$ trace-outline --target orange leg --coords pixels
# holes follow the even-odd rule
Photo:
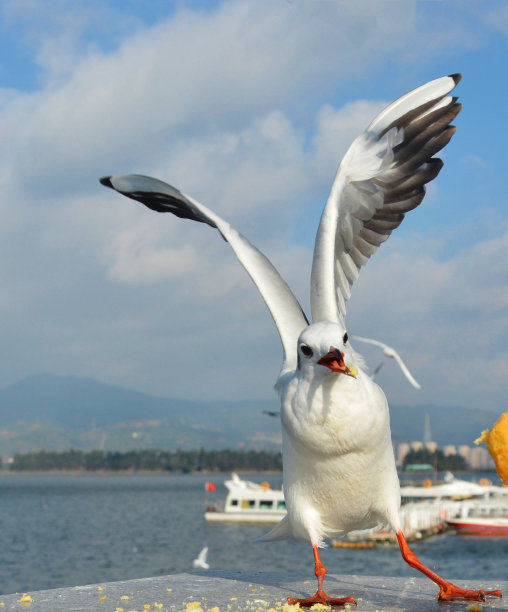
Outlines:
[[[300,599],[288,597],[288,603],[294,605],[298,603],[302,607],[310,607],[317,603],[333,606],[340,606],[349,603],[357,604],[352,595],[344,598],[331,598],[322,590],[325,575],[327,571],[320,559],[317,546],[313,544],[313,548],[315,567],[315,574],[318,580],[318,588],[316,594],[310,598]]]
[[[424,574],[441,588],[437,596],[437,600],[452,600],[458,598],[472,599],[479,601],[485,601],[486,596],[503,597],[500,590],[487,591],[481,590],[473,590],[463,589],[445,580],[421,563],[409,547],[401,530],[396,534],[403,559],[412,567],[418,570]]]

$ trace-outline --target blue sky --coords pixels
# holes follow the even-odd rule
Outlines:
[[[4,0],[0,4],[0,110],[2,206],[0,273],[4,294],[0,301],[3,354],[0,387],[40,372],[86,376],[164,396],[214,398],[271,397],[281,358],[279,341],[266,308],[226,245],[208,228],[153,213],[102,188],[96,179],[106,174],[140,172],[168,180],[226,218],[273,259],[306,308],[312,247],[319,217],[338,163],[349,145],[386,103],[428,80],[455,72],[464,74],[456,92],[465,107],[455,122],[459,130],[442,155],[446,165],[419,208],[410,215],[362,272],[348,310],[349,332],[374,337],[398,348],[422,386],[420,393],[408,386],[392,361],[385,364],[378,379],[392,403],[481,406],[504,411],[508,387],[508,214],[505,195],[508,74],[508,6],[505,1],[373,0],[239,0],[188,2],[117,0]],[[382,359],[379,353],[358,345],[373,369]]]

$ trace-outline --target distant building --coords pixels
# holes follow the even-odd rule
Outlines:
[[[458,448],[458,454],[468,461],[469,454],[470,450],[470,447],[467,445],[460,445]]]
[[[424,447],[423,442],[419,441],[412,441],[410,445],[411,449],[411,450],[416,451],[423,450]]]
[[[470,449],[468,457],[468,461],[473,469],[489,469],[494,468],[494,463],[486,448],[480,447],[475,447]]]
[[[425,449],[432,453],[434,453],[437,451],[438,447],[437,443],[432,441],[428,441],[430,442],[425,442],[424,445]]]
[[[397,459],[396,464],[402,466],[404,462],[404,460],[410,450],[410,445],[407,443],[400,443],[398,446]]]
[[[443,450],[445,456],[452,456],[457,454],[457,450],[455,446],[456,445],[446,445]]]

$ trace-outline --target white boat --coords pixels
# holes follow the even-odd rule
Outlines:
[[[282,489],[272,489],[267,481],[260,484],[240,479],[237,474],[233,472],[231,480],[225,482],[228,492],[226,499],[222,507],[216,504],[211,504],[206,507],[205,517],[206,521],[237,522],[276,523],[286,515],[286,508]]]

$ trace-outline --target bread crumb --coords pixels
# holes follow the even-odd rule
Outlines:
[[[100,586],[99,585],[97,589],[100,593],[101,592],[103,591],[103,587]]]
[[[101,596],[100,599],[100,601],[104,601],[106,600],[106,596]]]
[[[32,597],[31,596],[24,593],[22,597],[18,600],[18,603],[32,603],[33,601]]]
[[[124,601],[129,601],[130,597],[126,595],[122,595],[124,596],[121,596],[121,600]]]
[[[193,601],[195,602],[191,602],[187,603],[186,608],[188,610],[198,610],[202,609],[202,606],[201,602],[197,601]]]
[[[220,609],[217,607],[213,607],[215,608],[208,609],[208,611],[206,612],[220,612]]]
[[[154,604],[154,608],[157,609],[161,609],[163,608],[163,604],[161,603],[155,602]]]
[[[475,603],[471,603],[473,604],[468,605],[467,610],[469,612],[481,612],[482,610],[481,606]]]
[[[172,592],[173,589],[171,588],[167,588],[166,591],[168,592]]]

